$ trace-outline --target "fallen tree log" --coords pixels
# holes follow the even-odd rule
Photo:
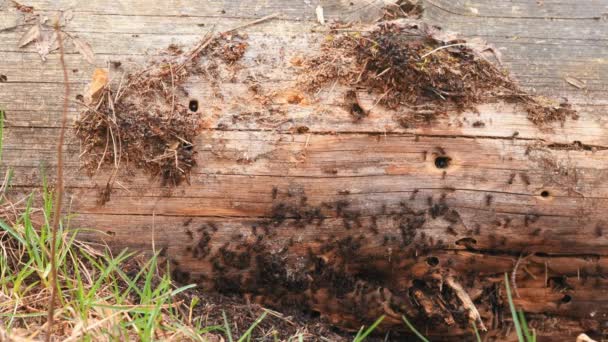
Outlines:
[[[233,68],[221,69],[216,79],[197,76],[188,79],[176,101],[202,116],[202,130],[194,141],[197,163],[184,183],[167,187],[137,168],[117,178],[107,201],[100,201],[112,169],[89,176],[80,168],[80,143],[74,136],[66,148],[66,187],[72,227],[91,227],[101,232],[83,232],[85,238],[106,243],[117,249],[163,250],[177,281],[198,283],[206,289],[245,296],[266,306],[298,306],[319,314],[340,327],[354,330],[386,314],[380,329],[407,331],[400,316],[405,315],[426,335],[437,338],[470,335],[472,321],[499,337],[508,330],[510,313],[506,304],[504,274],[511,280],[516,306],[526,311],[539,335],[558,340],[584,332],[594,336],[605,334],[608,299],[605,271],[608,224],[606,129],[601,113],[604,108],[603,83],[588,76],[595,71],[607,72],[600,51],[593,46],[576,50],[550,44],[553,59],[539,49],[533,33],[554,34],[548,39],[560,43],[579,39],[561,23],[549,30],[529,17],[544,19],[546,10],[531,6],[511,17],[483,1],[464,9],[444,2],[425,2],[424,20],[470,35],[483,34],[490,25],[493,43],[505,48],[502,59],[524,86],[546,95],[567,95],[578,109],[579,119],[537,126],[530,122],[527,113],[517,104],[499,102],[482,104],[471,110],[437,117],[432,123],[405,128],[394,117],[402,112],[377,106],[378,96],[359,91],[357,101],[370,114],[357,121],[343,102],[349,87],[336,83],[310,95],[296,86],[300,61],[333,33],[313,21],[314,11],[275,0],[281,19],[247,28],[249,48]],[[61,75],[52,55],[42,64],[34,51],[7,50],[0,53],[8,63],[0,68],[8,81],[0,86],[0,99],[7,109],[7,127],[3,165],[14,169],[13,195],[26,194],[42,184],[41,164],[50,175],[55,164],[54,142],[57,136],[61,95]],[[225,9],[195,6],[204,17],[182,16],[179,9],[134,4],[122,8],[120,14],[107,13],[107,7],[91,2],[76,10],[73,30],[90,39],[98,63],[111,59],[110,74],[117,83],[132,58],[139,64],[146,60],[145,50],[165,48],[172,41],[192,47],[206,29],[199,24],[217,23],[219,33],[252,21],[227,16],[254,5],[231,1]],[[586,22],[589,10],[561,4],[545,4],[563,16],[575,15],[571,28],[587,27],[594,40],[602,32]],[[366,9],[340,2],[324,6],[328,17],[352,19]],[[89,82],[91,71],[74,52],[65,57],[81,87]],[[589,79],[583,90],[564,84],[561,72]],[[2,33],[7,46],[16,46],[22,31]],[[519,35],[523,26],[533,32],[527,37],[504,41],[499,35]],[[41,10],[62,9],[61,4],[31,3]],[[255,17],[273,14],[273,6],[267,5]],[[125,39],[110,39],[109,26]],[[173,32],[165,33],[164,25],[173,25]],[[6,8],[0,15],[10,17],[13,13]],[[295,19],[306,12],[307,22]],[[82,109],[74,105],[73,118]]]

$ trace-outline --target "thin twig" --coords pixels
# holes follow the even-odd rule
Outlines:
[[[116,149],[116,142],[111,125],[108,125],[110,136],[111,137],[114,150],[114,163],[116,170],[118,167],[118,157]]]
[[[65,133],[67,122],[68,101],[70,92],[67,67],[65,66],[63,42],[58,19],[55,23],[55,30],[57,34],[57,39],[59,47],[59,58],[63,73],[64,93],[64,98],[62,112],[62,123],[57,146],[57,168],[55,196],[55,204],[51,229],[51,239],[50,256],[51,266],[49,283],[51,287],[48,310],[47,323],[47,333],[45,337],[46,342],[50,342],[53,330],[53,324],[55,304],[55,299],[58,286],[57,282],[56,247],[57,233],[62,209],[63,191],[63,156],[62,152],[65,138]]]
[[[377,78],[381,77],[383,75],[392,69],[390,68],[392,67],[389,67],[387,68],[380,73],[375,76]]]
[[[187,63],[191,61],[194,57],[207,47],[207,46],[213,42],[214,35],[210,30],[201,41],[189,54],[188,58],[180,64],[176,71],[178,73],[185,67]]]
[[[516,283],[516,279],[517,269],[522,259],[522,256],[520,255],[517,260],[514,266],[513,270],[511,274],[511,281],[514,292],[517,298],[521,298],[520,297]]]
[[[279,16],[279,13],[274,13],[248,23],[243,24],[224,32],[226,35],[226,33],[230,33],[243,28],[259,24],[270,19],[272,19]]]
[[[97,172],[99,171],[107,153],[109,144],[109,131],[110,130],[106,131],[106,143],[103,154],[98,163],[98,165],[96,171]],[[82,153],[84,154],[86,151]]]
[[[173,116],[175,108],[175,78],[173,70],[172,63],[169,63],[169,67],[171,76],[171,84],[172,88],[171,90],[172,96],[171,113],[170,117],[173,118]]]
[[[535,254],[531,252],[531,254],[524,257],[520,256],[517,260],[514,266],[511,276],[511,281],[514,292],[517,298],[521,298],[520,297],[517,286],[516,280],[517,274],[517,270],[521,262],[525,260],[531,256]]]
[[[358,84],[360,82],[364,72],[365,72],[369,61],[369,57],[368,59],[366,59],[356,80],[354,83],[354,84]]]
[[[118,102],[119,99],[121,94],[120,91],[121,91],[124,79],[125,73],[123,72],[121,76],[120,82],[119,83],[118,88],[115,95],[114,102]]]
[[[367,110],[368,113],[372,111],[380,102],[392,89],[393,88],[389,89],[378,98],[369,110]]]
[[[418,59],[422,59],[440,50],[455,46],[465,46],[470,44],[464,43],[457,43],[455,44],[451,44],[439,47],[419,57],[421,58]]]
[[[177,72],[181,71],[189,61],[190,61],[210,44],[215,40],[215,35],[210,30],[201,41],[189,54],[188,58],[180,64],[176,71]],[[253,21],[248,23],[243,24],[223,32],[222,34],[227,34],[246,27],[252,26],[276,17],[280,14],[278,12],[273,14],[269,15]]]

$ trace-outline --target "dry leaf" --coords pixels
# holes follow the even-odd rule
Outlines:
[[[317,19],[321,25],[323,25],[325,24],[324,11],[322,6],[320,5],[319,4],[316,8],[315,12],[316,12]]]
[[[41,30],[40,25],[36,23],[31,27],[26,32],[20,39],[17,46],[21,48],[26,46],[32,42],[41,38]]]
[[[38,53],[43,61],[46,61],[46,56],[51,52],[58,49],[57,31],[42,31],[40,37],[36,43],[36,48]]]
[[[90,104],[94,102],[98,99],[102,92],[103,88],[107,85],[109,80],[108,77],[108,70],[100,68],[96,68],[93,74],[92,80],[88,85],[86,90],[85,103]]]
[[[23,5],[14,0],[12,0],[13,6],[19,11],[23,13],[32,13],[35,7]]]
[[[67,10],[61,13],[61,15],[59,21],[60,26],[64,26],[68,24],[67,23],[73,19],[74,15],[72,8]]]
[[[85,41],[79,37],[76,36],[72,38],[72,43],[73,41],[74,45],[78,51],[84,58],[87,62],[93,65],[95,64],[95,56],[93,51],[90,45]]]
[[[579,89],[583,89],[587,87],[586,86],[585,82],[577,78],[566,76],[564,79],[566,82],[575,87]]]

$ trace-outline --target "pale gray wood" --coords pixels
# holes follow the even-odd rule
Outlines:
[[[503,104],[480,105],[478,113],[453,113],[431,125],[405,129],[395,123],[392,112],[377,107],[361,123],[354,123],[342,104],[344,87],[321,90],[318,101],[297,105],[287,103],[286,95],[295,89],[297,71],[289,60],[314,53],[328,32],[315,21],[316,1],[134,1],[31,1],[26,3],[52,17],[57,10],[74,7],[74,18],[65,30],[90,42],[96,55],[96,66],[88,65],[69,44],[65,53],[74,97],[86,86],[95,67],[106,67],[109,60],[121,60],[125,70],[136,69],[172,42],[188,48],[210,30],[223,31],[276,12],[279,18],[245,29],[250,44],[234,83],[222,79],[219,88],[225,100],[215,99],[208,81],[196,78],[186,84],[191,97],[199,100],[207,128],[196,140],[199,164],[192,172],[190,183],[174,188],[162,187],[147,175],[121,176],[108,204],[98,205],[97,199],[108,178],[107,169],[90,179],[80,168],[78,143],[71,134],[66,148],[66,206],[74,215],[70,226],[100,229],[100,233],[84,232],[82,236],[94,242],[106,242],[118,250],[125,247],[150,251],[153,240],[196,281],[212,289],[213,285],[199,277],[212,274],[210,262],[195,259],[186,251],[200,236],[190,237],[187,232],[211,221],[222,227],[210,244],[214,253],[238,234],[254,239],[251,226],[272,215],[272,206],[286,200],[287,191],[305,192],[310,205],[343,200],[362,213],[363,227],[348,231],[341,219],[329,216],[322,226],[293,229],[293,220],[268,241],[272,246],[284,246],[291,237],[297,240],[287,264],[296,268],[295,259],[308,257],[307,249],[334,239],[364,235],[368,243],[351,265],[355,269],[370,267],[364,260],[382,255],[403,255],[419,247],[383,246],[384,236],[398,236],[398,228],[380,213],[383,205],[397,211],[403,201],[416,210],[428,210],[428,197],[436,203],[443,195],[448,206],[458,212],[462,220],[455,225],[441,218],[428,220],[419,230],[418,243],[443,241],[417,257],[400,259],[397,274],[386,279],[390,292],[405,292],[412,279],[433,271],[426,258],[436,256],[441,269],[461,277],[478,273],[476,282],[465,286],[472,294],[501,281],[504,272],[511,272],[519,255],[537,253],[527,265],[535,278],[519,273],[517,305],[532,313],[553,313],[558,327],[538,327],[538,333],[564,340],[579,331],[581,318],[604,323],[608,310],[605,275],[608,240],[608,116],[606,44],[606,1],[545,1],[542,6],[535,1],[469,1],[425,0],[423,19],[466,36],[483,38],[500,50],[504,64],[525,89],[542,95],[567,98],[579,108],[580,119],[540,129],[530,123],[520,107]],[[8,113],[2,171],[10,166],[15,171],[13,194],[19,198],[38,188],[42,181],[41,164],[51,183],[55,170],[55,143],[58,132],[63,80],[56,53],[43,63],[32,46],[22,49],[15,47],[25,27],[0,32],[0,74],[7,76],[7,83],[0,83],[0,104]],[[379,1],[331,1],[321,1],[327,20],[366,21],[380,16]],[[252,100],[244,77],[254,75],[265,92],[277,92],[272,107],[283,114],[270,114],[262,104]],[[327,306],[312,305],[338,325],[377,317],[375,310],[363,317],[344,317],[343,306],[329,297]],[[570,304],[560,304],[564,294],[547,287],[544,277],[565,277],[574,288]],[[454,160],[445,175],[433,165],[439,147]],[[7,2],[0,4],[0,23],[15,19],[16,13]],[[576,89],[563,78],[575,77],[586,82],[586,89]],[[368,225],[372,217],[380,217],[379,234],[371,234]],[[436,334],[457,335],[466,332],[453,328],[449,331],[433,330]],[[491,317],[487,303],[479,304],[483,317]],[[79,107],[71,102],[70,119],[76,119]],[[462,238],[475,238],[474,247],[462,245]],[[399,317],[389,316],[390,324],[402,326]],[[365,105],[373,104],[376,98],[363,95]],[[272,187],[277,187],[280,198],[272,200]],[[310,128],[304,135],[296,132],[301,125]],[[111,69],[112,79],[117,80],[120,70]],[[539,195],[544,189],[550,192],[548,199]],[[476,120],[486,126],[474,127]]]

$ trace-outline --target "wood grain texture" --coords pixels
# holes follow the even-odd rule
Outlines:
[[[452,113],[432,124],[406,129],[394,121],[397,113],[373,106],[374,96],[361,93],[363,105],[373,109],[365,120],[354,123],[343,103],[344,88],[338,85],[321,90],[316,100],[308,93],[299,105],[288,102],[300,70],[289,61],[313,53],[328,33],[315,22],[314,3],[285,1],[31,1],[26,3],[49,15],[73,6],[75,17],[65,30],[88,41],[95,52],[97,68],[107,66],[109,61],[121,61],[123,67],[110,69],[115,82],[121,73],[143,64],[171,43],[190,47],[212,28],[219,32],[276,12],[279,18],[246,29],[249,47],[237,70],[223,72],[218,79],[190,78],[186,86],[189,96],[177,100],[198,99],[206,127],[195,141],[198,163],[187,183],[171,189],[140,172],[121,176],[108,204],[98,205],[98,196],[108,180],[107,169],[90,178],[80,169],[79,144],[73,137],[65,147],[67,204],[74,215],[71,226],[99,229],[82,236],[117,248],[151,250],[153,240],[172,263],[177,277],[219,291],[240,293],[269,305],[298,305],[320,313],[339,326],[355,329],[386,313],[383,329],[403,329],[400,314],[406,314],[431,336],[470,335],[467,323],[441,307],[432,293],[446,276],[455,276],[471,296],[494,335],[503,337],[509,313],[504,306],[503,274],[512,272],[518,259],[516,304],[528,312],[540,335],[552,340],[570,338],[581,332],[605,333],[608,311],[606,272],[608,252],[608,116],[606,44],[606,1],[592,1],[582,7],[575,1],[511,2],[426,0],[423,19],[469,38],[482,37],[501,51],[503,63],[526,90],[542,95],[567,98],[578,108],[581,118],[542,128],[532,125],[518,106],[500,103],[481,104],[477,112]],[[0,87],[0,103],[8,115],[2,169],[14,168],[13,196],[24,196],[42,184],[41,167],[51,176],[56,163],[54,151],[62,99],[60,66],[54,53],[43,63],[32,47],[18,49],[16,45],[25,28],[0,32],[0,73],[8,78]],[[381,14],[381,1],[326,1],[322,1],[327,19],[370,20]],[[94,69],[69,45],[66,58],[75,95],[82,91]],[[252,78],[272,100],[270,105],[257,98],[250,88]],[[0,22],[17,16],[7,2],[0,7]],[[566,83],[565,76],[586,81],[586,89],[578,89]],[[436,168],[435,158],[445,155],[452,159],[445,170]],[[69,114],[75,119],[80,108],[74,103]]]

